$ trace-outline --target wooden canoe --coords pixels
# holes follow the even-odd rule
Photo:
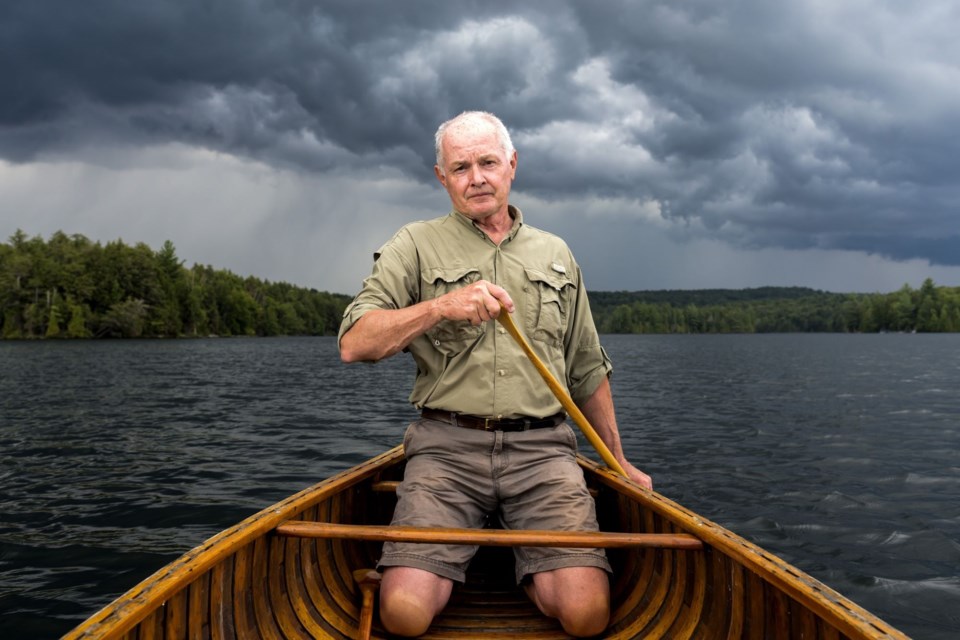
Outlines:
[[[98,638],[148,639],[356,638],[361,614],[361,591],[353,573],[375,565],[381,541],[392,535],[418,535],[387,528],[404,464],[402,448],[398,447],[273,505],[214,537],[140,583],[66,635],[67,639]],[[773,555],[658,494],[640,488],[583,457],[580,462],[595,496],[602,531],[610,533],[603,541],[615,571],[612,581],[612,617],[604,638],[783,639],[904,639],[905,635],[826,586]],[[543,616],[514,584],[510,534],[543,539],[542,533],[484,531],[473,534],[488,537],[472,564],[466,584],[457,587],[446,609],[434,622],[424,638],[533,638],[544,640],[567,637],[556,622]],[[420,533],[460,540],[456,530],[429,530]],[[387,638],[374,613],[372,638]]]

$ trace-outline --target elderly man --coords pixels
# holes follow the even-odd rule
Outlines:
[[[622,453],[608,377],[613,368],[599,343],[578,265],[563,240],[525,224],[520,211],[508,203],[518,157],[506,128],[493,114],[469,111],[441,125],[436,135],[436,176],[448,193],[454,210],[443,218],[406,225],[378,253],[372,273],[345,315],[338,339],[343,362],[376,361],[407,349],[418,366],[411,399],[422,417],[408,427],[404,440],[407,466],[393,523],[410,526],[479,527],[494,513],[506,529],[597,530],[595,509],[575,460],[576,440],[558,403],[521,350],[494,320],[504,308],[514,316],[536,351],[558,379],[564,380],[573,398],[633,481],[652,488],[651,478],[628,463]],[[516,548],[516,577],[543,613],[558,619],[569,634],[582,637],[601,633],[609,619],[609,565],[601,549]],[[407,636],[421,635],[448,601],[454,581],[461,581],[477,547],[386,543],[382,554],[381,621],[390,632]]]

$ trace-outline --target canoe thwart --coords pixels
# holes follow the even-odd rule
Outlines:
[[[277,526],[275,531],[278,535],[288,537],[320,538],[446,544],[464,544],[486,546],[509,546],[591,548],[620,548],[637,547],[699,550],[703,548],[703,542],[691,534],[675,534],[525,530],[440,528],[364,525],[299,521],[287,521]]]

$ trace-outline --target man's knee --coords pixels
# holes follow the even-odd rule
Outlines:
[[[401,636],[414,637],[421,635],[428,629],[434,616],[432,612],[424,604],[422,600],[406,592],[395,591],[391,593],[382,593],[380,599],[380,618],[383,625],[390,633]]]
[[[595,594],[587,598],[582,598],[566,607],[560,612],[559,620],[565,631],[575,637],[589,637],[598,635],[604,631],[609,623],[610,611],[609,598],[604,594]]]
[[[531,587],[528,591],[534,601],[545,614],[558,619],[566,632],[575,637],[590,637],[602,633],[609,623],[610,607],[609,580],[603,570],[590,567],[573,567],[534,575]]]
[[[393,634],[408,637],[416,637],[426,632],[435,616],[444,608],[452,590],[452,581],[422,570],[404,567],[390,567],[385,570],[381,584],[379,609],[381,622],[387,630]]]

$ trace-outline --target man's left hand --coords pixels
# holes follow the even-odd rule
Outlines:
[[[650,490],[653,490],[653,485],[651,476],[638,469],[628,462],[624,460],[620,460],[619,462],[626,472],[628,478],[634,482]]]

